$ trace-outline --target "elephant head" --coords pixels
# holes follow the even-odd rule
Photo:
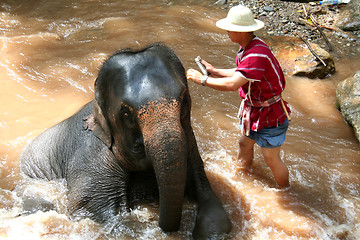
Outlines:
[[[106,144],[126,171],[142,171],[154,168],[159,188],[160,210],[160,227],[165,231],[175,231],[179,229],[186,181],[187,157],[187,137],[186,126],[190,124],[190,113],[191,103],[184,69],[179,59],[169,48],[160,44],[154,44],[141,51],[123,50],[110,57],[104,64],[95,83],[95,97],[93,115],[95,122],[93,129],[94,134]]]

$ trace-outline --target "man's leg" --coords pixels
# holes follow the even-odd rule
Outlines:
[[[280,157],[280,148],[282,147],[277,147],[275,148],[261,148],[266,163],[270,168],[274,176],[276,181],[280,188],[285,188],[290,186],[289,181],[289,172],[287,167],[286,166],[282,161]]]
[[[250,170],[251,166],[253,162],[253,149],[255,142],[255,141],[248,137],[243,135],[242,134],[239,141],[239,145],[238,164],[238,169],[249,170]]]

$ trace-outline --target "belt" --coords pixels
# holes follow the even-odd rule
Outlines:
[[[289,121],[291,120],[289,116],[288,112],[285,106],[281,95],[276,95],[271,98],[263,102],[254,100],[251,100],[251,99],[247,101],[248,96],[244,99],[242,101],[240,105],[238,116],[240,118],[240,122],[242,126],[242,134],[247,136],[250,134],[251,124],[250,118],[251,112],[251,108],[254,107],[268,107],[280,101],[281,101],[282,107]]]

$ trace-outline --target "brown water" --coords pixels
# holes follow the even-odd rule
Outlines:
[[[194,67],[193,57],[200,55],[218,67],[232,67],[237,46],[230,42],[226,33],[217,29],[214,24],[217,19],[224,17],[226,13],[207,5],[215,1],[171,1],[130,1],[101,1],[87,0],[49,1],[45,0],[31,1],[2,0],[0,4],[0,215],[0,238],[11,239],[91,239],[190,239],[196,207],[190,203],[185,204],[181,230],[177,233],[165,234],[157,227],[158,209],[156,205],[140,205],[130,213],[124,213],[107,226],[100,226],[88,219],[76,222],[69,220],[66,210],[66,190],[61,182],[29,182],[24,190],[28,196],[45,195],[56,204],[59,212],[43,212],[17,217],[21,210],[21,201],[12,191],[19,180],[18,158],[25,144],[44,130],[76,112],[80,107],[93,98],[93,84],[103,60],[115,51],[127,47],[140,47],[156,41],[163,41],[172,47],[182,60],[186,68]],[[288,77],[285,97],[290,103],[293,111],[291,125],[281,154],[290,171],[291,190],[285,192],[277,191],[271,172],[265,164],[258,148],[256,148],[254,173],[246,175],[234,172],[239,132],[236,115],[238,106],[238,93],[225,93],[190,84],[193,103],[192,116],[193,126],[209,179],[225,207],[233,224],[232,239],[360,239],[360,147],[352,131],[335,108],[335,90],[338,82],[351,75],[359,69],[360,61],[358,57],[336,63],[337,73],[326,80],[312,80]]]

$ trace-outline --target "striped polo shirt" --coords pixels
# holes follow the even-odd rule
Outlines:
[[[277,60],[272,52],[265,42],[256,36],[244,49],[240,48],[236,58],[237,69],[235,70],[241,73],[243,77],[247,78],[251,83],[250,92],[248,98],[244,101],[256,100],[254,101],[263,102],[277,95],[281,95],[281,94],[285,88],[285,80],[283,72]],[[279,122],[281,125],[286,119],[286,115],[281,105],[281,101],[267,107],[252,107],[250,117],[251,130],[256,131],[268,127],[273,127],[278,126]],[[239,89],[239,93],[241,98],[245,99],[249,89],[249,82]],[[285,101],[284,102],[289,114],[290,110]]]

